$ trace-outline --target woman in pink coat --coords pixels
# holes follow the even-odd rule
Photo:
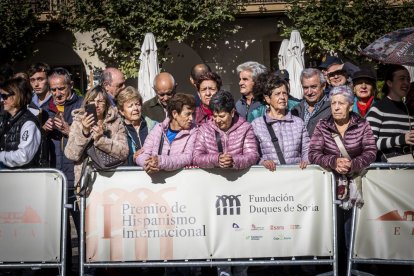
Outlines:
[[[225,168],[244,169],[256,164],[259,157],[255,136],[251,125],[237,114],[233,97],[228,91],[219,91],[211,98],[209,106],[213,113],[213,120],[208,121],[201,126],[199,128],[194,151],[193,161],[193,165],[203,168],[211,168],[216,167]]]
[[[136,163],[143,168],[148,174],[164,170],[170,171],[182,168],[191,164],[196,133],[193,122],[193,115],[195,108],[195,98],[191,95],[179,93],[170,99],[167,105],[167,109],[168,117],[161,123],[155,126],[152,131],[148,134],[143,147],[144,151],[136,159]]]

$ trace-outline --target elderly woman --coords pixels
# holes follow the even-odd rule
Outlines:
[[[196,136],[196,129],[193,123],[193,115],[195,108],[195,100],[193,96],[181,93],[177,93],[167,104],[167,109],[168,117],[161,123],[155,126],[148,136],[143,146],[144,150],[136,159],[136,163],[143,168],[149,174],[164,170],[170,171],[179,169],[191,165],[195,138]]]
[[[260,164],[273,172],[276,168],[276,164],[299,164],[301,168],[305,168],[308,162],[308,149],[310,140],[305,126],[303,120],[298,117],[294,116],[287,110],[288,102],[288,85],[286,81],[280,80],[277,76],[273,75],[267,82],[264,93],[264,99],[269,107],[268,111],[261,117],[255,119],[252,123],[253,128],[260,146],[261,153]],[[278,138],[276,144],[272,142],[272,135]]]
[[[253,130],[250,124],[238,115],[235,109],[235,105],[234,100],[230,92],[224,91],[219,91],[210,99],[210,108],[213,112],[213,120],[209,121],[201,126],[198,133],[194,152],[193,165],[203,168],[210,168],[217,167],[224,168],[245,169],[255,164],[259,156]]]
[[[378,161],[391,161],[390,158],[406,155],[409,159],[411,153],[411,162],[413,162],[412,155],[412,150],[414,143],[414,130],[412,129],[414,125],[414,115],[410,114],[405,103],[406,97],[410,89],[410,76],[408,71],[404,66],[398,65],[388,65],[385,75],[385,82],[382,91],[384,98],[375,104],[370,110],[367,115],[367,119],[370,124],[375,137],[378,150],[382,153],[378,157]],[[409,162],[410,160],[405,161]]]
[[[111,106],[107,93],[105,93],[100,85],[90,89],[86,94],[81,108],[77,109],[73,111],[73,122],[70,128],[70,133],[67,145],[64,152],[68,159],[75,161],[75,183],[78,184],[81,176],[82,164],[85,158],[85,151],[91,142],[95,147],[120,160],[125,160],[128,155],[128,148],[125,128],[122,123],[116,108]],[[85,107],[90,104],[94,104],[96,109],[96,122],[93,114],[86,112]]]
[[[209,107],[210,100],[213,95],[221,88],[222,82],[220,76],[213,72],[206,72],[205,74],[201,75],[196,84],[198,92],[197,92],[201,102],[200,106],[197,107],[195,113],[195,121],[197,125],[201,125],[211,119],[212,115],[212,111]]]
[[[117,103],[118,111],[122,117],[123,123],[125,127],[129,149],[129,153],[126,165],[131,166],[135,165],[134,161],[139,154],[143,152],[143,145],[148,134],[156,124],[156,122],[142,115],[142,98],[139,92],[131,86],[128,86],[119,93],[117,97]]]
[[[353,112],[360,115],[364,119],[368,111],[371,108],[375,101],[376,87],[376,78],[374,74],[371,70],[367,69],[362,69],[362,70],[355,72],[352,79],[353,84],[353,88],[355,95],[355,99],[353,107]]]
[[[38,165],[37,163],[39,156],[39,146],[41,142],[41,134],[39,122],[35,116],[27,109],[27,105],[31,102],[32,94],[30,85],[24,78],[18,78],[5,81],[0,88],[0,96],[4,114],[2,114],[0,122],[0,167],[13,168],[19,168],[34,167]]]

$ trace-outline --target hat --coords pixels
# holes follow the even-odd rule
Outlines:
[[[354,73],[352,77],[352,81],[354,82],[358,79],[364,78],[372,80],[374,82],[376,82],[376,77],[375,73],[372,70],[365,68],[362,69]]]
[[[322,60],[322,62],[318,67],[318,68],[326,70],[329,67],[334,64],[343,64],[342,60],[335,56],[330,56],[330,55],[328,56],[324,56]]]
[[[275,76],[276,76],[282,80],[289,81],[289,75],[288,71],[283,69],[284,70],[278,70],[275,72]]]

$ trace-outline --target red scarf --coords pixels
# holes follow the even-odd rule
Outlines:
[[[209,120],[212,117],[213,113],[208,107],[203,104],[200,105],[200,106],[203,112],[207,117]]]
[[[364,105],[360,104],[360,101],[357,101],[357,106],[360,113],[362,117],[365,117],[366,114],[373,101],[374,97],[375,96],[372,96],[366,100],[362,99],[361,101],[367,103]]]

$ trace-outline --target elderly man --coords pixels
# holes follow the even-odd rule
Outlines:
[[[344,64],[335,63],[330,65],[327,69],[327,73],[328,81],[331,85],[332,87],[336,87],[340,86],[348,84],[347,83],[348,76],[347,72],[344,67]]]
[[[116,68],[110,67],[105,69],[102,73],[102,77],[101,82],[102,88],[108,93],[110,101],[113,106],[116,106],[116,97],[119,93],[125,86],[125,77],[123,73],[118,69]]]
[[[241,97],[236,103],[236,109],[240,116],[247,120],[249,113],[253,110],[261,105],[261,102],[255,100],[253,92],[253,88],[257,79],[260,74],[267,72],[267,68],[263,65],[256,62],[250,61],[239,65],[237,68],[237,71],[239,75],[239,85],[240,89]]]
[[[312,68],[308,68],[303,70],[300,77],[303,90],[304,94],[304,99],[297,105],[291,110],[292,115],[298,116],[303,119],[310,137],[312,136],[315,127],[319,120],[323,118],[328,117],[331,113],[330,103],[326,100],[327,98],[324,93],[324,89],[326,85],[326,81],[321,71],[317,69]]]
[[[167,112],[166,109],[168,101],[174,96],[176,88],[176,83],[174,78],[171,74],[166,72],[159,73],[154,79],[154,88],[156,95],[144,103],[142,109],[142,114],[147,117],[155,121],[160,122],[164,121]]]

